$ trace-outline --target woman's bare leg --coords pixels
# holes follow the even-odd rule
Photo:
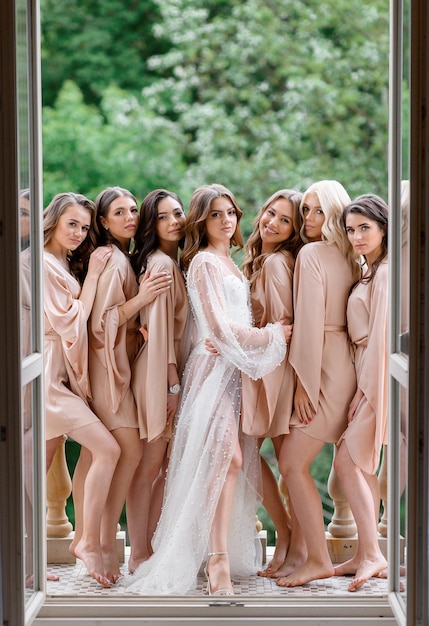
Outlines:
[[[311,463],[324,446],[324,442],[320,441],[308,436],[298,428],[292,428],[290,434],[285,437],[280,454],[279,465],[281,473],[288,488],[294,512],[304,537],[308,553],[306,561],[290,574],[277,580],[278,586],[292,587],[304,584],[312,580],[330,577],[335,573],[327,548],[321,499],[310,472]]]
[[[72,480],[72,488],[74,515],[75,519],[74,528],[74,536],[72,542],[70,543],[69,550],[76,557],[75,549],[81,538],[83,533],[83,515],[84,493],[85,480],[92,463],[92,454],[86,447],[81,446],[79,453],[79,457],[76,464]]]
[[[105,577],[112,582],[116,582],[121,575],[116,545],[117,526],[133,476],[142,458],[143,443],[139,436],[138,430],[134,428],[119,428],[110,432],[121,448],[121,455],[116,466],[102,519],[101,530],[101,544]]]
[[[153,552],[148,542],[149,513],[151,501],[153,484],[158,476],[164,461],[167,445],[165,440],[160,439],[150,443],[145,440],[143,442],[143,455],[131,481],[126,500],[127,522],[131,548],[131,552],[128,565],[129,570],[132,574],[139,564],[147,560]]]
[[[376,576],[386,568],[387,563],[379,547],[377,531],[378,513],[380,503],[377,476],[364,473],[353,461],[348,450],[345,439],[341,444],[335,457],[335,468],[342,483],[358,529],[358,545],[355,555],[348,561],[335,568],[336,575],[344,575],[353,574],[354,578],[348,587],[349,591],[354,591],[360,588],[371,576]]]
[[[150,504],[148,528],[148,545],[151,546],[153,536],[155,532],[161,513],[164,496],[166,477],[166,473],[169,459],[165,458],[160,472],[152,485],[152,490]]]
[[[62,434],[61,436],[50,439],[46,441],[46,472],[48,472],[51,466],[54,456],[59,445],[63,438]]]
[[[280,495],[277,481],[271,469],[265,459],[261,456],[261,462],[263,489],[263,505],[266,509],[273,523],[277,533],[276,543],[273,558],[264,570],[257,573],[261,576],[273,576],[285,561],[289,546],[290,538],[291,518]],[[279,441],[278,449],[281,450],[281,441]],[[283,437],[277,437],[277,439],[282,441]]]
[[[85,563],[89,574],[105,587],[109,587],[110,583],[105,577],[100,543],[101,521],[108,495],[115,468],[120,456],[120,449],[114,438],[100,421],[72,431],[69,435],[82,446],[84,451],[89,451],[91,455],[91,464],[84,481],[82,511],[82,535],[74,549],[75,555]]]
[[[242,455],[240,445],[237,439],[233,455],[231,461],[220,496],[214,517],[210,534],[210,551],[213,553],[220,552],[225,554],[211,556],[207,563],[207,570],[210,580],[210,585],[212,594],[221,589],[225,589],[233,592],[233,588],[231,580],[228,550],[228,535],[235,488],[238,474],[242,464]]]

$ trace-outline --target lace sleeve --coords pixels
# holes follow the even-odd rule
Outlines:
[[[200,253],[193,260],[189,268],[188,281],[189,294],[199,326],[211,340],[223,358],[229,360],[232,364],[252,378],[257,379],[272,371],[281,363],[285,356],[286,346],[282,329],[280,324],[270,324],[260,329],[250,325],[249,303],[247,297],[247,291],[242,281],[231,273],[225,272],[221,262],[214,255],[207,253]]]

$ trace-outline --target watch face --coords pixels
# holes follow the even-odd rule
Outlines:
[[[172,394],[178,394],[180,391],[180,384],[176,384],[174,385],[169,387],[169,392]]]

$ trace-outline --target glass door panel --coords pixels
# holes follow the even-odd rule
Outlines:
[[[38,118],[39,94],[38,84],[39,78],[38,61],[40,57],[39,51],[37,3],[24,0],[16,0],[17,117],[18,121],[18,172],[19,188],[16,206],[19,218],[18,225],[20,308],[21,387],[22,459],[23,494],[24,602],[26,624],[30,623],[37,608],[43,601],[45,584],[44,503],[44,442],[42,388],[43,378],[41,289],[42,285],[40,269],[41,243],[41,208],[38,199],[39,193],[40,165],[39,160],[40,142]]]
[[[389,226],[390,304],[389,332],[390,336],[390,364],[389,465],[388,483],[389,487],[388,541],[389,581],[390,601],[399,623],[405,624],[407,595],[406,574],[407,530],[406,496],[407,474],[408,372],[409,334],[409,239],[408,235],[409,221],[409,110],[409,59],[410,55],[409,20],[409,0],[391,0],[390,132],[389,159],[389,190],[390,222]]]

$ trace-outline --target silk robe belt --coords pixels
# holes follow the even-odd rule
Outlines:
[[[325,325],[324,327],[324,331],[327,332],[333,332],[346,331],[346,326],[344,325]]]

